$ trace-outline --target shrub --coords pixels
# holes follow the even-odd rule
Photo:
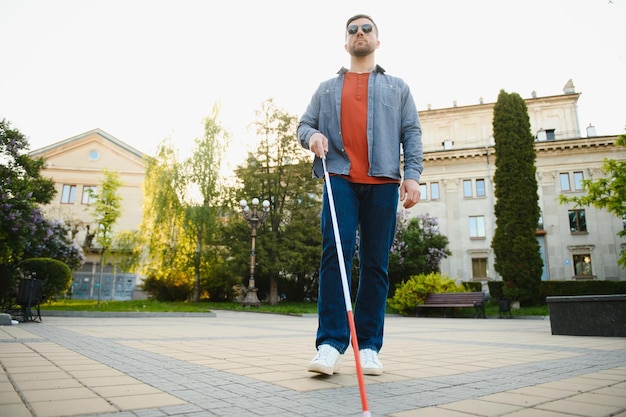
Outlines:
[[[545,296],[567,296],[590,295],[601,295],[622,294],[626,294],[626,281],[590,280],[592,281],[543,281],[541,289],[542,301],[545,302]]]
[[[483,291],[482,286],[483,286],[482,282],[478,281],[465,281],[460,284],[469,292],[481,292]]]
[[[504,299],[503,284],[505,283],[502,281],[489,281],[488,283],[489,293],[492,299]]]
[[[17,266],[26,275],[30,275],[35,274],[35,277],[42,282],[43,299],[53,298],[64,294],[70,289],[72,281],[72,273],[68,265],[58,260],[49,258],[31,258],[20,261]]]
[[[540,288],[540,295],[533,305],[546,305],[546,296],[568,296],[626,294],[626,281],[612,281],[604,280],[600,281],[596,280],[590,281],[576,281],[572,280],[564,281],[542,281]],[[488,284],[490,296],[494,299],[502,299],[506,298],[503,293],[504,281],[489,281]]]
[[[183,274],[177,273],[173,273],[163,278],[158,278],[154,276],[148,276],[144,281],[142,288],[145,291],[155,300],[164,302],[171,301],[185,301],[190,300],[193,292],[193,282]]]
[[[401,314],[408,315],[416,311],[416,306],[424,303],[427,293],[462,292],[469,291],[462,285],[457,285],[455,280],[449,277],[436,273],[412,275],[408,280],[396,286],[396,290],[394,296],[388,300],[389,305]]]

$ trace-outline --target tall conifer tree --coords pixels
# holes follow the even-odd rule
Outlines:
[[[540,214],[538,199],[535,160],[536,156],[526,103],[517,93],[507,93],[501,90],[494,108],[493,128],[496,154],[496,170],[494,177],[496,204],[495,203],[496,230],[491,244],[495,254],[495,268],[505,282],[503,289],[505,296],[526,305],[536,302],[539,296],[543,262],[540,255],[539,244],[536,238],[536,232]]]

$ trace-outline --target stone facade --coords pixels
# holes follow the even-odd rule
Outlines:
[[[558,194],[583,195],[580,186],[580,179],[596,179],[602,174],[601,169],[604,158],[622,160],[626,157],[623,148],[614,146],[617,136],[597,137],[592,126],[587,128],[586,137],[581,136],[576,108],[580,94],[575,92],[570,82],[566,85],[563,95],[526,98],[532,133],[536,136],[538,195],[542,217],[537,233],[544,262],[543,280],[595,279],[600,280],[626,280],[626,270],[617,266],[620,251],[626,244],[626,238],[617,237],[617,233],[625,227],[624,221],[603,209],[558,204]],[[493,181],[496,158],[492,133],[493,103],[482,103],[477,105],[420,111],[424,143],[424,172],[421,179],[422,202],[410,210],[409,216],[428,215],[438,218],[441,233],[449,238],[452,255],[443,261],[441,267],[443,273],[463,281],[485,281],[499,279],[494,269],[494,254],[490,246],[495,228]]]

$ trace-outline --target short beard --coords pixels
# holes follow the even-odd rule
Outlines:
[[[368,45],[356,47],[357,46],[351,46],[350,49],[350,53],[352,56],[359,57],[364,57],[370,55],[373,51],[373,49]]]

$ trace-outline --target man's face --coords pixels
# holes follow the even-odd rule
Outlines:
[[[377,36],[376,29],[370,20],[365,18],[360,18],[350,22],[346,31],[346,39],[345,50],[351,55],[357,57],[363,57],[373,53],[379,46],[379,42]]]

